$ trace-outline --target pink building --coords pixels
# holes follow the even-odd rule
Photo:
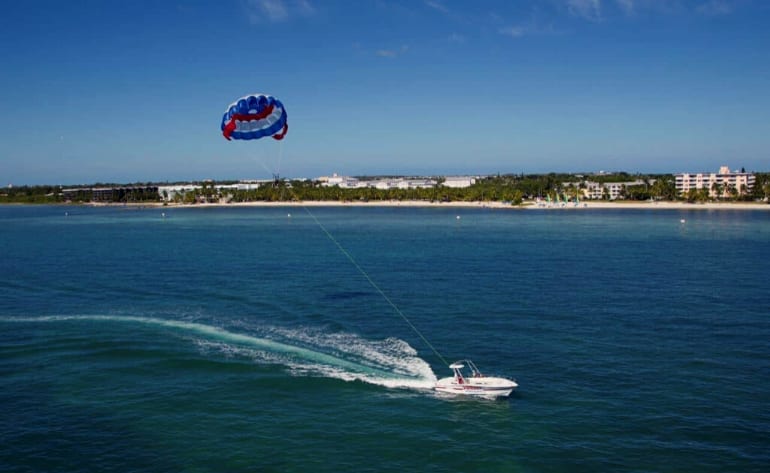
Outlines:
[[[730,171],[727,166],[722,166],[718,173],[697,173],[697,174],[685,173],[675,174],[677,192],[681,195],[687,194],[691,189],[707,189],[710,197],[724,197],[731,196],[731,190],[734,189],[737,195],[746,194],[752,190],[755,182],[755,176],[751,173]]]

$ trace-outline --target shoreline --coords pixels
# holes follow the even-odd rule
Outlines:
[[[373,207],[442,208],[481,208],[515,210],[566,211],[573,210],[610,209],[658,210],[763,210],[770,211],[770,205],[766,203],[750,203],[746,202],[732,203],[696,203],[661,201],[627,202],[590,201],[580,203],[577,207],[573,204],[557,205],[539,205],[535,202],[528,201],[516,206],[499,202],[443,202],[411,201],[350,201],[346,202],[336,201],[250,202],[224,203],[170,204],[153,202],[141,203],[104,203],[60,204],[61,205],[82,205],[98,207],[125,207],[176,208],[254,207],[355,207],[360,208]]]

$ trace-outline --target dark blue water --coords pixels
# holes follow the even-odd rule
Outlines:
[[[212,471],[375,471],[764,471],[770,463],[770,272],[770,213],[762,211],[527,210],[375,208],[290,208],[156,209],[0,206],[0,471]],[[486,372],[517,378],[521,388],[509,399],[494,401],[438,398],[429,389],[435,379],[450,374],[441,360],[471,358]],[[402,317],[401,312],[439,353],[435,354]]]

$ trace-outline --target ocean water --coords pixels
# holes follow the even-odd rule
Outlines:
[[[767,471],[770,461],[770,213],[761,211],[511,210],[437,208],[120,208],[0,206],[0,472],[178,471],[183,472],[397,472]],[[485,372],[515,378],[521,387],[508,399],[487,400],[441,397],[430,389],[436,378],[450,375],[443,361],[471,358]]]

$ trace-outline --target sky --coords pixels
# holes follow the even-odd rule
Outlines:
[[[0,185],[117,183],[270,178],[274,172],[293,179],[326,175],[435,175],[621,171],[638,173],[716,172],[721,165],[749,171],[770,171],[770,0],[314,0],[44,1],[0,4]],[[280,98],[287,110],[289,130],[285,140],[226,141],[220,131],[221,116],[230,102],[257,92]]]

